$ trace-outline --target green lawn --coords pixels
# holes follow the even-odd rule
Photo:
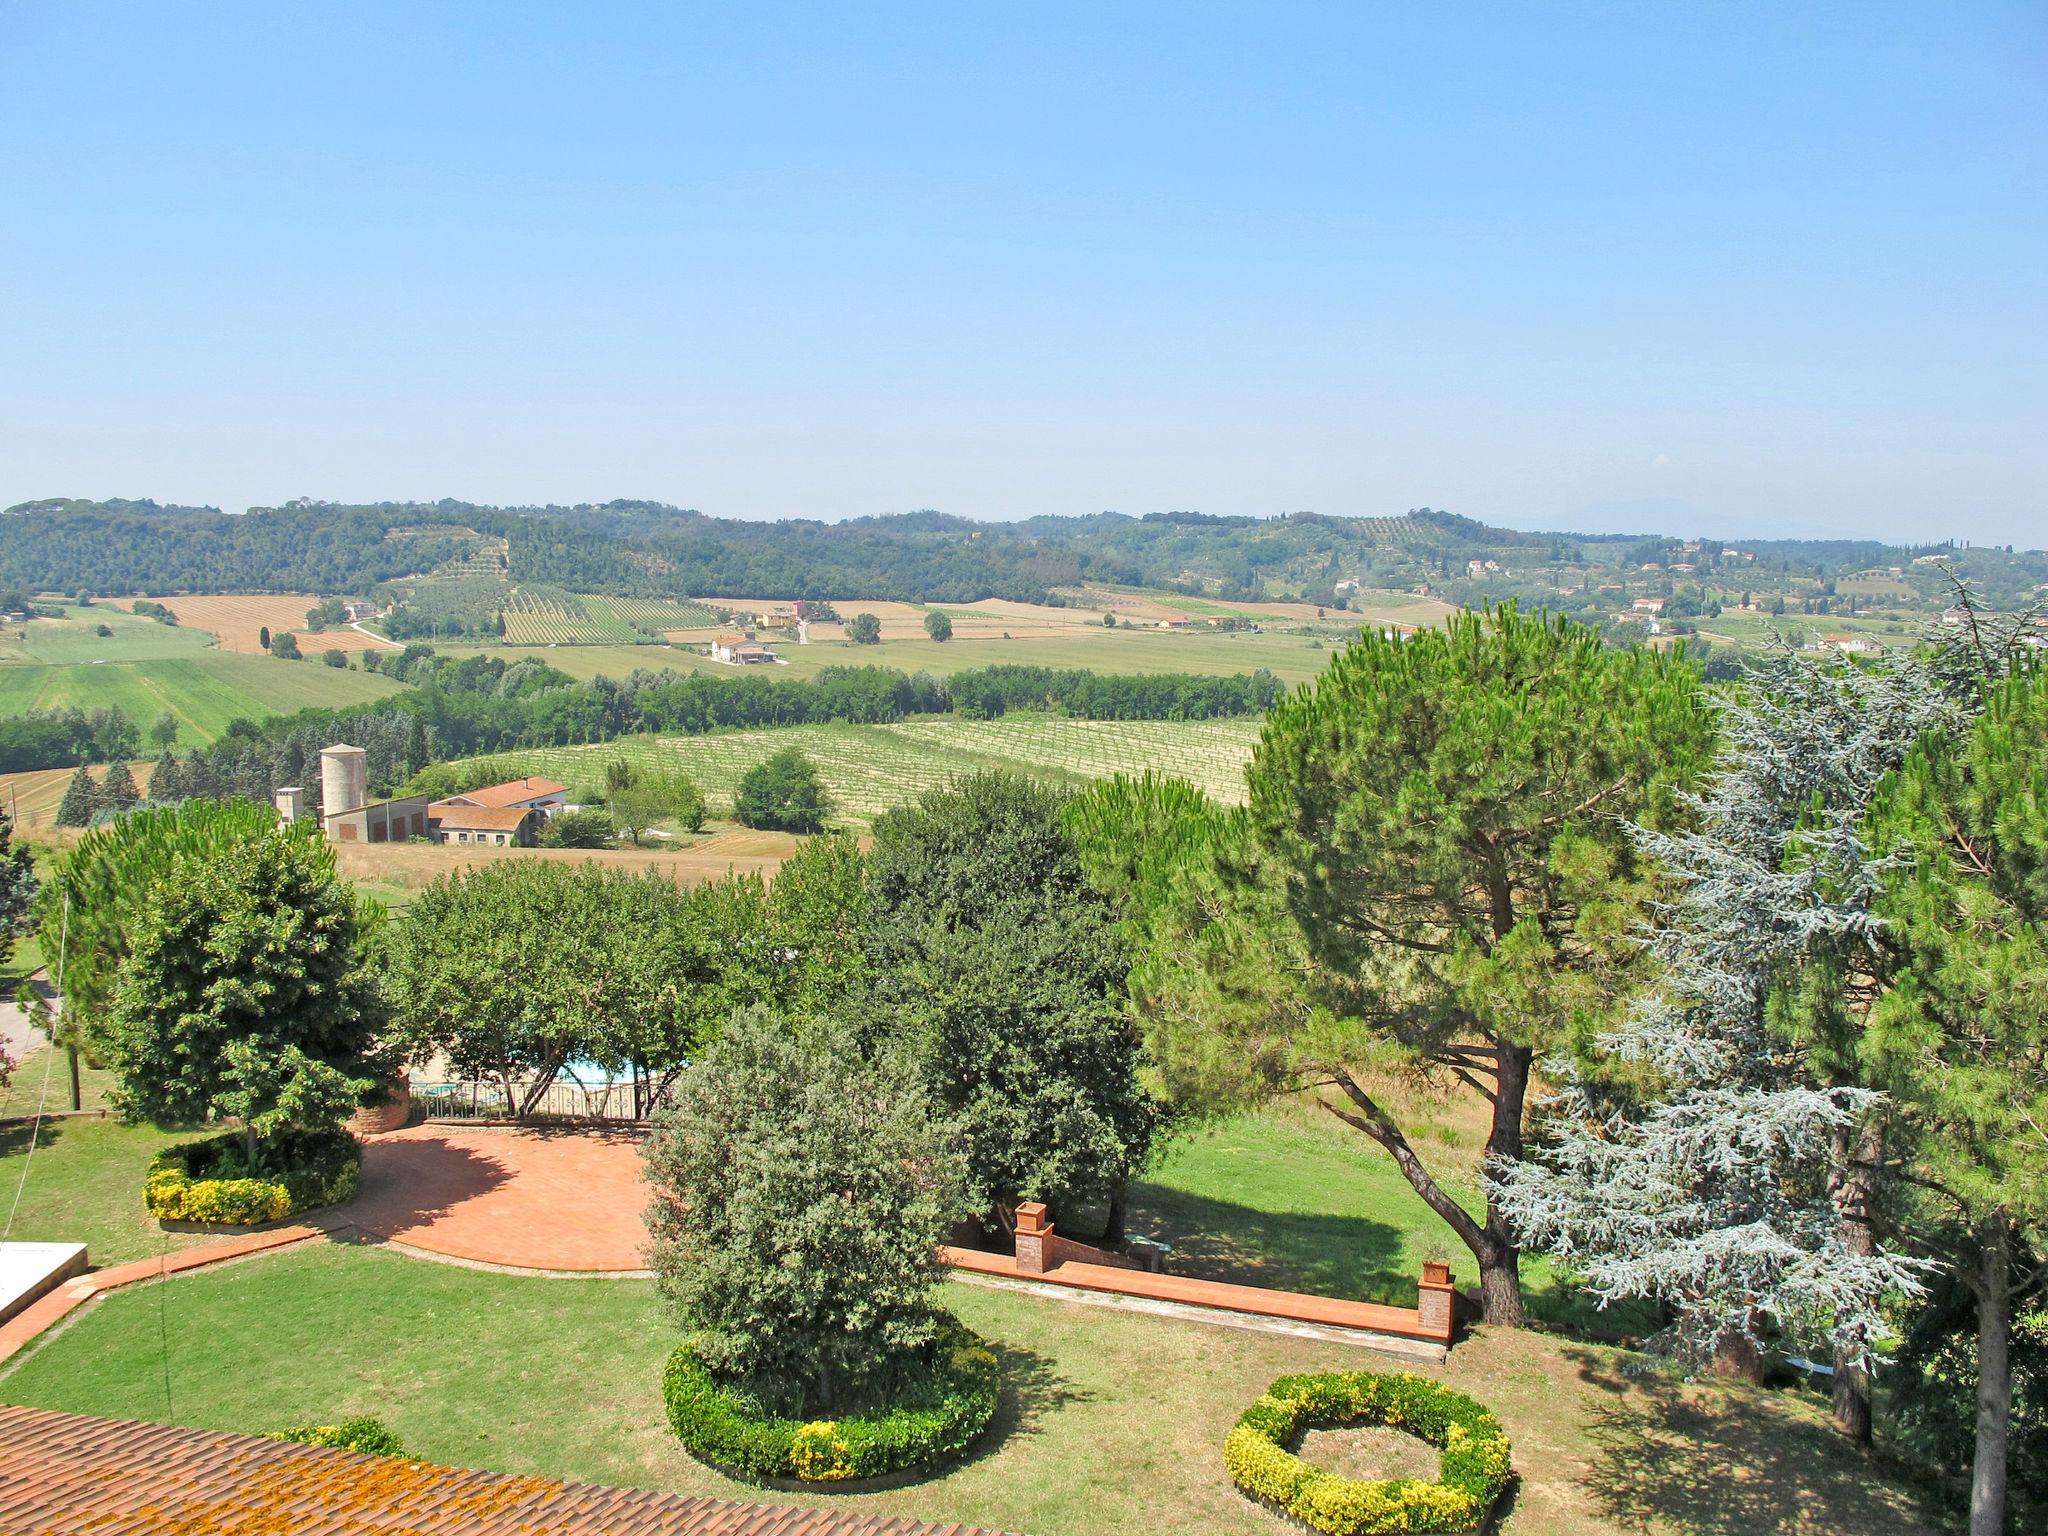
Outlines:
[[[1130,1231],[1170,1243],[1174,1273],[1412,1307],[1423,1259],[1448,1255],[1461,1287],[1477,1284],[1474,1260],[1378,1147],[1305,1100],[1293,1100],[1207,1126],[1176,1142],[1131,1193]],[[1539,1257],[1524,1262],[1525,1295],[1531,1315],[1541,1323],[1603,1338],[1643,1334],[1655,1327],[1643,1311],[1632,1307],[1599,1314],[1575,1289],[1560,1283],[1548,1261]],[[1480,1137],[1424,1106],[1414,1106],[1407,1117],[1412,1140],[1426,1163],[1468,1210],[1484,1208],[1476,1170]]]
[[[412,1454],[447,1463],[785,1503],[806,1502],[1051,1536],[1114,1536],[1139,1529],[1277,1536],[1285,1527],[1233,1491],[1221,1467],[1220,1444],[1235,1415],[1280,1373],[1391,1365],[1352,1348],[952,1283],[945,1302],[1000,1349],[1007,1387],[993,1435],[962,1465],[921,1484],[869,1495],[765,1495],[733,1483],[687,1458],[667,1431],[659,1396],[660,1365],[677,1337],[647,1282],[523,1278],[420,1262],[382,1250],[321,1243],[112,1295],[0,1380],[0,1401],[249,1432],[367,1412],[387,1420]],[[1860,1531],[1918,1532],[1907,1499],[1822,1426],[1818,1409],[1794,1399],[1625,1381],[1614,1353],[1526,1334],[1477,1337],[1432,1371],[1491,1404],[1514,1437],[1521,1482],[1503,1536],[1612,1536],[1648,1530],[1733,1536]]]
[[[75,661],[59,664],[0,658],[0,714],[68,706],[119,708],[143,730],[167,709],[179,721],[181,748],[213,741],[233,720],[286,713],[310,706],[342,707],[400,692],[401,684],[375,674],[327,667],[314,660],[291,662],[268,657],[209,650],[154,659]],[[192,635],[200,632],[148,625],[168,635]]]
[[[63,1117],[43,1121],[30,1157],[30,1125],[0,1125],[0,1201],[12,1207],[18,1187],[22,1194],[10,1234],[14,1240],[85,1242],[95,1266],[119,1264],[207,1241],[204,1237],[164,1233],[143,1209],[140,1186],[150,1160],[163,1146],[187,1137],[145,1126],[129,1126],[111,1117]],[[45,1080],[45,1061],[55,1055],[46,1046],[30,1056],[6,1093],[8,1115],[33,1114]],[[62,1058],[49,1061],[47,1106],[60,1109],[69,1106],[68,1070]]]

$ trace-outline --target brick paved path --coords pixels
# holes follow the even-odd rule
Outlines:
[[[620,1129],[507,1128],[429,1124],[374,1138],[366,1144],[361,1191],[344,1215],[364,1232],[443,1255],[519,1268],[608,1272],[645,1269],[643,1212],[650,1194],[640,1172],[639,1133]]]

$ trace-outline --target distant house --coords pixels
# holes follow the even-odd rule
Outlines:
[[[1968,622],[1971,616],[1971,610],[1958,606],[1945,609],[1940,616],[1940,623],[1951,626],[1960,626]]]
[[[1946,553],[1932,553],[1915,558],[1913,563],[1917,565],[1935,565],[1952,563],[1952,556]]]
[[[1866,637],[1842,634],[1831,634],[1820,637],[1820,648],[1844,654],[1859,655],[1881,655],[1885,648],[1879,643]]]
[[[1359,593],[1362,589],[1361,583],[1357,578],[1339,580],[1334,586],[1334,593],[1339,596]]]
[[[745,665],[779,662],[779,656],[768,647],[745,635],[721,635],[714,638],[709,647],[709,654],[712,659],[728,664]]]
[[[1632,607],[1635,612],[1644,614],[1657,615],[1662,613],[1665,605],[1665,600],[1661,598],[1640,597],[1633,600]]]
[[[1648,613],[1638,612],[1628,612],[1615,615],[1615,623],[1646,626],[1649,633],[1654,636],[1663,633],[1660,621]]]

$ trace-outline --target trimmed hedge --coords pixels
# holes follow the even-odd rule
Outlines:
[[[401,1457],[405,1454],[396,1435],[377,1418],[361,1415],[332,1425],[301,1426],[281,1431],[267,1437],[273,1440],[347,1450],[370,1455]]]
[[[1328,1536],[1383,1536],[1465,1532],[1481,1526],[1511,1476],[1510,1443],[1495,1415],[1474,1399],[1411,1373],[1344,1372],[1279,1378],[1243,1415],[1224,1441],[1225,1464],[1239,1489]],[[1439,1479],[1356,1480],[1339,1477],[1304,1462],[1292,1449],[1308,1429],[1345,1427],[1360,1422],[1380,1424],[1413,1434],[1442,1450]]]
[[[681,1442],[694,1456],[733,1476],[822,1484],[872,1478],[904,1470],[929,1468],[959,1454],[984,1431],[996,1407],[1000,1373],[996,1356],[980,1338],[955,1319],[945,1317],[922,1381],[913,1383],[898,1405],[885,1412],[833,1420],[803,1421],[761,1413],[738,1394],[718,1385],[686,1340],[671,1356],[664,1374],[664,1395],[670,1421]]]
[[[361,1145],[345,1130],[338,1127],[326,1130],[289,1132],[270,1139],[264,1149],[285,1171],[247,1170],[242,1137],[236,1133],[167,1148],[154,1159],[142,1190],[147,1211],[158,1219],[241,1226],[256,1225],[352,1198],[357,1189],[361,1163]]]

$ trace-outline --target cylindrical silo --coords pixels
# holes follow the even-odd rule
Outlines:
[[[367,781],[366,752],[357,746],[338,744],[321,751],[322,786],[322,816],[326,818],[367,805]]]

